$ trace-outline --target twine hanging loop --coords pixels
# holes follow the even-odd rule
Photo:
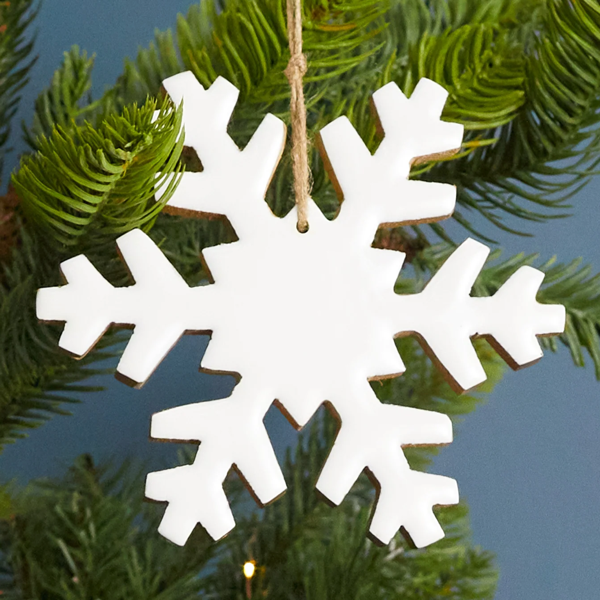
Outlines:
[[[285,70],[285,74],[289,82],[291,91],[290,106],[292,133],[292,161],[294,184],[294,192],[297,209],[297,229],[304,234],[308,229],[308,200],[310,192],[310,172],[308,162],[308,140],[306,128],[307,118],[303,87],[303,77],[307,70],[307,61],[302,49],[302,0],[287,0],[287,19],[290,54],[290,60]]]

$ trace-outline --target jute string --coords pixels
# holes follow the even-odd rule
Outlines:
[[[306,111],[303,88],[303,77],[307,70],[307,61],[302,49],[302,0],[287,0],[287,15],[288,35],[291,58],[285,70],[285,74],[289,82],[291,90],[290,108],[292,131],[292,161],[294,184],[294,192],[297,209],[297,227],[300,232],[306,232],[308,228],[308,200],[310,192],[310,172],[308,162],[308,140],[306,128]]]

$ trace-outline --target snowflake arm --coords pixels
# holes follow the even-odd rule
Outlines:
[[[251,235],[259,224],[272,217],[272,213],[264,200],[267,188],[282,154],[286,136],[285,125],[281,120],[270,114],[265,117],[244,150],[238,148],[226,131],[240,91],[222,77],[218,77],[208,90],[204,89],[190,71],[167,78],[163,84],[171,99],[177,104],[183,101],[184,107],[183,125],[185,129],[185,145],[194,148],[204,168],[198,173],[186,172],[167,206],[178,210],[227,216],[240,238]],[[157,199],[169,183],[168,180],[157,193]]]
[[[404,334],[411,332],[421,336],[443,369],[460,391],[471,389],[487,378],[470,340],[474,336],[492,337],[495,347],[513,368],[523,367],[540,359],[543,352],[535,336],[561,333],[564,329],[566,316],[565,307],[558,305],[542,305],[536,301],[536,295],[544,277],[544,273],[529,266],[521,267],[491,298],[470,297],[471,289],[489,254],[489,248],[469,238],[447,260],[422,293],[412,296],[397,296],[396,300],[398,320],[396,325],[397,333]]]
[[[205,331],[210,329],[208,318],[212,311],[210,307],[211,286],[190,289],[174,268],[150,238],[140,230],[134,230],[117,239],[118,247],[136,283],[131,287],[115,288],[103,278],[85,256],[80,255],[62,263],[61,270],[67,282],[65,286],[38,290],[37,317],[47,321],[65,321],[65,326],[58,345],[80,358],[91,349],[111,324],[134,326],[134,331],[117,368],[120,375],[136,384],[143,384],[185,331]]]
[[[432,511],[432,506],[458,503],[458,489],[455,479],[412,471],[401,449],[403,445],[443,444],[452,442],[452,425],[448,416],[434,412],[380,403],[368,383],[364,382],[360,387],[347,389],[344,394],[334,399],[333,403],[343,424],[331,452],[317,482],[317,489],[331,502],[337,505],[343,500],[362,471],[366,469],[377,482],[380,492],[371,520],[370,535],[386,545],[400,528],[404,527],[417,547],[426,546],[442,538],[444,534]]]
[[[234,528],[235,522],[223,489],[223,481],[232,466],[236,467],[260,504],[266,505],[286,491],[286,485],[263,423],[263,418],[274,398],[245,377],[229,398],[178,407],[155,414],[152,419],[151,438],[202,442],[193,465],[148,474],[146,485],[146,498],[169,503],[159,529],[160,533],[175,543],[184,545],[198,521],[216,541]]]
[[[385,136],[376,152],[372,155],[348,119],[340,117],[325,127],[320,134],[328,170],[344,200],[338,220],[340,224],[350,222],[364,229],[363,242],[371,243],[376,230],[382,223],[404,224],[437,220],[450,216],[455,207],[456,189],[452,185],[408,180],[411,164],[420,157],[451,153],[461,147],[464,126],[441,121],[440,117],[448,94],[440,85],[422,78],[409,101],[393,81],[374,93],[373,99]]]

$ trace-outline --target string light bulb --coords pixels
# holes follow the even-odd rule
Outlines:
[[[253,561],[247,561],[243,566],[243,571],[244,575],[248,580],[252,578],[254,576],[255,572],[255,562]]]

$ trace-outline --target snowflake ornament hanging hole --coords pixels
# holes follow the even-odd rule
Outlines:
[[[331,504],[339,505],[363,470],[377,483],[378,495],[370,525],[370,537],[385,545],[402,528],[418,548],[429,545],[445,535],[431,508],[458,503],[457,483],[451,478],[411,470],[401,448],[408,445],[445,444],[452,442],[452,425],[446,414],[380,403],[368,381],[400,375],[406,370],[393,339],[401,335],[417,335],[455,388],[466,391],[487,379],[470,339],[476,336],[489,336],[514,368],[532,363],[543,355],[536,336],[562,333],[565,322],[564,306],[538,304],[535,297],[545,275],[534,268],[522,267],[491,297],[470,297],[470,292],[490,250],[471,238],[456,249],[420,294],[398,296],[393,288],[406,256],[402,252],[373,248],[372,241],[381,224],[403,225],[445,219],[454,212],[456,188],[446,184],[408,180],[414,160],[455,152],[462,144],[463,126],[439,120],[448,94],[434,82],[422,78],[409,100],[393,82],[376,91],[373,98],[384,137],[373,155],[346,117],[337,118],[319,133],[324,160],[343,201],[338,216],[330,222],[309,199],[309,231],[298,233],[294,209],[284,218],[275,217],[265,201],[266,190],[282,155],[286,125],[272,114],[266,116],[245,148],[240,151],[226,131],[239,91],[221,77],[206,91],[189,71],[164,80],[164,87],[176,106],[183,101],[185,145],[195,150],[204,170],[185,173],[167,207],[189,216],[227,216],[239,240],[205,249],[202,254],[214,284],[190,288],[150,238],[140,230],[132,230],[116,241],[135,282],[131,287],[113,288],[82,255],[60,265],[68,285],[38,291],[37,312],[39,319],[66,322],[58,345],[79,357],[89,351],[110,324],[126,324],[135,328],[116,370],[131,383],[143,384],[183,333],[213,332],[201,364],[202,369],[240,374],[240,381],[228,398],[176,407],[153,415],[150,436],[155,439],[201,442],[194,463],[147,475],[146,497],[168,504],[158,531],[172,541],[183,546],[198,522],[217,541],[236,525],[222,486],[228,471],[235,466],[259,503],[265,506],[285,492],[286,485],[262,420],[273,402],[301,429],[326,401],[338,416],[341,427],[315,487]]]

